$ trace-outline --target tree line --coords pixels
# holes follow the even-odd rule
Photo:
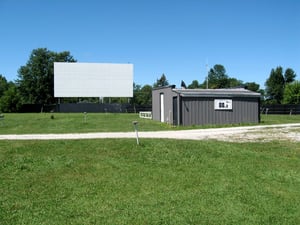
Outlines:
[[[18,73],[17,80],[8,82],[4,75],[0,74],[0,112],[18,112],[20,108],[23,104],[39,104],[44,105],[56,103],[57,99],[54,98],[54,62],[74,62],[78,61],[68,51],[58,52],[51,51],[46,48],[39,48],[32,51],[26,64],[19,68]],[[228,75],[224,66],[216,63],[209,71],[206,78],[201,82],[194,80],[188,86],[182,81],[181,85],[185,88],[193,89],[198,88],[209,88],[211,89],[222,88],[243,87],[252,91],[261,93],[264,97],[264,101],[269,104],[300,104],[300,81],[295,81],[296,73],[290,68],[284,69],[280,66],[271,70],[270,74],[265,84],[266,90],[260,89],[259,83],[251,82],[244,82]],[[152,101],[152,89],[163,86],[169,85],[166,75],[162,74],[153,84],[140,85],[135,83],[133,85],[133,96],[128,102],[128,98],[104,98],[101,102],[119,103],[129,103],[133,105],[151,105]],[[65,98],[62,102],[76,102],[80,101],[93,102],[99,101],[99,98]]]

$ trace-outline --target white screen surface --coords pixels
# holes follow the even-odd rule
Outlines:
[[[101,63],[72,63],[54,62],[54,97],[133,97],[133,64],[123,64]]]

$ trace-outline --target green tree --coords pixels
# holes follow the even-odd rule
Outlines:
[[[292,83],[287,84],[284,90],[283,103],[286,104],[299,104],[300,102],[300,81],[295,81]]]
[[[187,88],[192,89],[194,89],[201,88],[201,84],[199,84],[198,80],[193,80],[191,84],[189,84]]]
[[[0,99],[1,97],[5,91],[9,88],[9,81],[8,83],[6,79],[1,73],[0,76]]]
[[[151,85],[145,85],[141,88],[140,93],[141,93],[139,102],[141,106],[142,105],[151,105],[152,103],[152,89]]]
[[[230,78],[232,77],[228,78],[228,87],[230,87],[234,88],[235,87],[239,87],[243,86],[243,81],[239,80],[235,78]]]
[[[258,92],[259,92],[259,89],[260,85],[254,82],[246,82],[244,85],[246,90],[247,89],[251,91]]]
[[[159,80],[158,78],[155,83],[153,85],[154,88],[159,87],[161,87],[169,85],[169,83],[165,75],[166,74],[162,74]]]
[[[21,103],[21,99],[19,91],[17,87],[14,83],[10,82],[7,89],[3,92],[3,94],[0,99],[0,111],[3,112],[18,112],[19,108],[20,110]]]
[[[17,82],[20,88],[20,92],[24,103],[39,104],[47,104],[55,102],[54,97],[54,62],[77,62],[70,54],[68,51],[57,53],[49,50],[45,48],[39,48],[34,50],[33,50],[26,65],[21,67],[18,71],[18,78]]]
[[[0,74],[0,112],[16,112],[19,108],[20,104],[20,100],[18,90],[14,83],[12,82],[8,82],[4,76]]]
[[[133,93],[133,98],[132,103],[135,105],[151,105],[152,101],[152,89],[151,85],[145,85],[142,87],[139,85],[134,84]]]
[[[208,75],[208,88],[214,89],[221,88],[226,88],[230,87],[230,83],[228,75],[226,74],[226,70],[224,66],[219,64],[215,64],[214,67],[209,70]],[[206,84],[206,81],[204,81],[203,86]]]
[[[283,73],[283,68],[280,66],[275,69],[272,69],[269,77],[266,81],[265,86],[266,84],[266,94],[269,101],[279,104],[282,103],[284,90],[286,86],[287,85],[292,82],[293,82],[296,76],[296,75],[293,70],[289,68],[285,71],[284,75]]]
[[[141,89],[141,85],[137,84],[134,82],[133,85],[133,96],[131,100],[131,104],[138,104],[138,96]]]
[[[284,74],[284,76],[285,84],[292,83],[294,81],[295,81],[296,74],[295,73],[291,68],[287,68]]]
[[[276,69],[272,69],[270,75],[265,84],[266,86],[266,92],[268,100],[270,100],[275,103],[281,103],[283,97],[284,83],[285,83],[282,71],[282,67],[277,67]]]

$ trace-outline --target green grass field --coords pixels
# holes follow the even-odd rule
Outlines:
[[[286,142],[258,143],[228,143],[205,141],[142,140],[142,145],[137,146],[133,140],[123,140],[108,139],[104,140],[50,141],[0,141],[0,218],[1,224],[300,224],[300,151],[299,144]]]
[[[133,131],[132,121],[139,121],[139,128],[145,130],[153,130],[168,129],[169,125],[163,125],[158,122],[155,122],[151,120],[144,119],[140,119],[137,114],[128,114],[98,113],[89,113],[85,115],[82,113],[56,113],[52,114],[46,113],[30,113],[26,114],[6,114],[2,126],[0,123],[0,134],[19,134],[23,133],[27,134],[34,133],[70,133],[93,132]],[[50,119],[52,115],[55,119]]]
[[[98,113],[88,113],[86,116],[86,120],[83,113],[56,113],[52,114],[48,113],[30,113],[26,114],[4,114],[5,117],[3,121],[0,121],[0,134],[26,134],[39,133],[43,134],[48,133],[70,133],[103,132],[111,132],[120,131],[122,132],[133,131],[132,121],[138,121],[139,123],[138,127],[140,131],[147,131],[170,130],[203,128],[220,127],[220,125],[212,125],[185,127],[180,126],[175,127],[170,125],[147,119],[142,119],[138,117],[138,114],[128,114]],[[288,123],[293,123],[300,122],[300,115],[267,115],[269,116],[262,115],[261,124],[265,125],[269,124]],[[222,127],[235,126],[239,126],[230,124],[228,125],[222,125]],[[257,125],[255,124],[240,124],[243,125]],[[52,115],[55,119],[50,119]]]
[[[136,145],[135,139],[103,139],[99,140],[15,141],[0,141],[0,224],[108,224],[300,224],[300,143],[284,142],[256,143],[231,143],[212,141],[194,141],[141,139],[141,145]],[[141,120],[134,114],[89,114],[85,123],[82,114],[54,114],[54,120],[50,119],[50,114],[6,114],[4,124],[0,125],[1,133],[29,133],[35,130],[45,133],[57,132],[62,133],[74,132],[79,128],[80,132],[109,131],[133,131],[132,120],[139,120],[141,130],[156,130],[179,129],[148,120]],[[298,122],[299,116],[269,116],[263,117],[263,124],[294,122]],[[103,126],[94,125],[95,121]]]

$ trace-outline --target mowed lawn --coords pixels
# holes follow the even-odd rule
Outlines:
[[[97,140],[19,141],[0,141],[0,224],[135,224],[300,224],[300,143],[285,142],[253,143],[230,143],[214,141],[195,141],[140,139],[141,145],[136,145],[135,139],[103,139]],[[140,130],[163,130],[201,128],[211,127],[176,127],[140,118],[135,114],[87,114],[86,121],[83,114],[41,114],[5,114],[5,120],[0,122],[0,134],[97,132],[114,131],[133,131],[132,121],[138,120]],[[262,124],[300,122],[300,116],[279,116],[269,115],[262,117]]]
[[[29,134],[36,133],[34,134],[59,133],[75,133],[98,132],[129,132],[134,130],[132,122],[134,121],[138,121],[138,129],[141,131],[177,130],[188,129],[195,129],[220,127],[220,125],[190,126],[186,127],[180,126],[174,126],[164,123],[147,119],[143,119],[139,118],[138,114],[128,113],[86,113],[88,114],[80,113],[27,113],[19,114],[9,113],[4,115],[4,120],[0,120],[0,134]],[[285,123],[300,123],[300,115],[262,115],[260,124],[263,125]],[[228,124],[221,127],[227,127],[245,125],[258,125],[256,124]]]
[[[106,139],[105,140],[43,141],[0,141],[0,224],[140,224],[300,224],[300,143],[279,142],[263,143],[230,143],[211,141],[190,141],[142,139],[139,147],[133,139]]]
[[[169,125],[159,123],[159,122],[147,119],[143,119],[139,118],[138,114],[128,113],[86,113],[88,114],[80,113],[27,113],[17,114],[11,113],[13,114],[4,114],[4,120],[0,124],[0,134],[26,134],[39,133],[43,134],[48,133],[75,133],[98,132],[133,131],[134,129],[132,122],[137,120],[139,123],[139,128],[143,130],[158,130],[169,129]]]

